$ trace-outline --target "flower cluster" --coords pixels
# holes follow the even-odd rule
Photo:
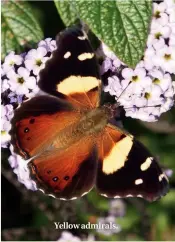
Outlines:
[[[153,16],[150,29],[150,33],[148,37],[147,46],[143,59],[138,64],[135,69],[128,68],[121,62],[118,59],[113,52],[108,49],[103,43],[97,53],[100,55],[100,50],[104,59],[101,66],[101,73],[102,75],[110,71],[110,77],[108,74],[108,84],[104,87],[104,91],[115,97],[116,101],[124,108],[127,116],[145,121],[152,122],[157,121],[161,114],[169,110],[174,104],[175,84],[172,80],[171,74],[175,74],[175,3],[171,0],[166,0],[158,4],[153,2]]]
[[[56,48],[56,41],[50,38],[46,38],[48,39],[43,40],[38,43],[38,48],[30,50],[28,53],[24,53],[20,55],[16,55],[14,52],[10,52],[5,58],[4,62],[1,67],[1,76],[2,82],[1,89],[2,95],[1,116],[1,146],[4,148],[10,147],[11,155],[8,160],[10,165],[17,176],[19,181],[24,184],[27,188],[32,190],[36,190],[36,184],[29,177],[29,172],[27,166],[27,161],[22,159],[19,155],[17,155],[13,152],[13,148],[10,144],[10,138],[9,132],[11,128],[11,120],[14,114],[14,109],[25,100],[34,96],[38,93],[39,89],[37,83],[39,76],[39,72],[44,66],[46,62],[50,56],[52,51]]]

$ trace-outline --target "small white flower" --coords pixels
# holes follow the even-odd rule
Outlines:
[[[115,71],[115,67],[113,67],[113,63],[111,59],[107,57],[107,59],[106,57],[104,61],[103,61],[101,66],[100,67],[100,75],[102,75],[109,70]]]
[[[6,120],[6,118],[5,118],[1,120],[1,146],[5,148],[6,148],[11,138],[11,136],[9,134],[10,128],[11,130],[11,125],[10,121]]]
[[[4,79],[3,81],[2,79],[1,90],[2,94],[4,92],[8,89],[10,88],[10,86],[8,82],[8,79]]]
[[[109,212],[110,216],[119,217],[121,217],[125,215],[125,206],[124,202],[120,199],[112,199],[109,203]]]
[[[114,75],[114,76],[108,78],[108,85],[104,87],[104,91],[107,92],[111,93],[110,94],[110,95],[114,95],[118,97],[122,92],[123,91],[123,87],[121,86],[120,81],[118,77]]]
[[[166,91],[172,83],[171,77],[170,74],[166,73],[165,75],[161,70],[155,69],[151,70],[148,74],[153,78],[153,83],[156,85],[160,86],[163,91]]]
[[[175,33],[172,33],[169,38],[169,44],[168,42],[169,46],[175,47]]]
[[[18,67],[17,73],[12,70],[7,73],[7,77],[9,78],[9,82],[8,82],[10,86],[10,89],[17,94],[20,95],[29,93],[29,89],[34,89],[36,86],[36,78],[34,76],[30,76],[30,72],[25,68],[24,67],[20,67],[19,69]]]
[[[10,92],[8,96],[9,100],[10,98],[10,103],[14,103],[21,104],[23,101],[23,96],[25,95],[17,95],[13,92]]]
[[[153,3],[153,21],[157,21],[159,23],[163,26],[165,26],[168,22],[168,15],[165,13],[167,6],[164,2],[162,2],[158,4],[157,3]]]
[[[144,63],[144,68],[148,70],[151,70],[154,66],[154,58],[156,57],[156,53],[154,48],[152,47],[148,47],[150,48],[147,48],[144,54],[144,61],[143,59]]]
[[[171,23],[175,22],[175,4],[174,0],[164,0],[164,1],[167,6],[166,11],[169,15],[169,22]]]
[[[118,233],[121,231],[121,227],[117,224],[116,225],[116,220],[114,216],[110,216],[103,218],[104,217],[100,217],[97,221],[98,221],[98,223],[99,228],[97,230],[98,233],[103,234],[107,236],[109,236],[113,234]],[[105,227],[102,226],[106,225],[105,226]],[[112,225],[114,226],[111,226]]]
[[[171,30],[170,26],[166,25],[167,26],[163,26],[156,22],[153,23],[155,24],[152,24],[150,33],[148,37],[147,46],[150,47],[148,46],[152,45],[156,48],[162,48],[165,44],[165,43],[164,39],[169,38],[170,34],[171,34]]]
[[[45,63],[49,58],[50,57],[45,57],[47,53],[47,50],[43,47],[38,47],[37,49],[33,49],[29,51],[25,58],[25,61],[24,61],[26,68],[30,71],[34,71],[32,72],[36,75],[38,75],[40,70],[44,68],[45,64]]]
[[[161,67],[164,71],[166,71],[170,73],[175,73],[175,47],[171,46],[170,47],[166,46],[163,46],[165,47],[161,49],[156,52],[156,56],[154,60],[155,65],[159,67],[160,65]]]
[[[17,64],[15,65],[20,65],[22,64],[22,60],[23,60],[21,56],[19,55],[15,55],[15,52],[13,51],[9,53],[5,58],[3,65],[2,65],[4,73],[7,73],[9,70],[14,69],[14,65]]]
[[[167,176],[170,177],[173,175],[173,170],[171,169],[167,169],[164,171]]]
[[[166,112],[172,108],[174,104],[174,99],[172,98],[166,98],[166,102],[165,100],[164,105],[162,105],[160,109],[160,113]]]
[[[46,38],[45,40],[41,40],[38,44],[38,47],[40,47],[46,48],[47,52],[51,51],[49,52],[51,52],[55,50],[57,46],[56,45],[56,41],[54,40],[51,39],[53,38]]]
[[[107,57],[111,59],[114,60],[116,59],[116,56],[113,51],[111,51],[109,47],[103,43],[102,42],[100,49],[101,47],[101,49],[103,52],[106,58]]]
[[[73,235],[73,234],[68,231],[64,231],[61,233],[61,237],[56,241],[64,241],[62,242],[69,241],[76,241],[74,242],[78,241],[81,241],[79,237],[78,239],[78,237]]]
[[[36,94],[38,94],[40,90],[38,86],[36,86],[33,90],[25,95],[26,97],[30,99],[31,98],[36,96]]]
[[[22,158],[22,157],[14,153],[13,147],[11,144],[10,146],[11,155],[8,160],[9,162],[9,163],[13,169],[14,173],[17,175],[18,179],[18,181],[26,186],[26,188],[31,190],[35,191],[37,190],[36,183],[32,180],[30,178],[29,174],[29,170],[27,166],[28,161],[23,159]]]
[[[142,87],[144,87],[150,84],[151,83],[151,79],[147,76],[146,75],[146,70],[143,68],[136,68],[135,70],[128,68],[124,68],[122,72],[123,79],[124,78],[125,78],[121,83],[124,89],[125,88],[129,85],[132,87],[133,91],[133,93],[140,93],[140,89],[141,91]]]
[[[148,86],[143,89],[142,94],[143,103],[145,102],[144,106],[150,106],[161,105],[163,102],[164,101],[161,95],[163,94],[163,92],[161,88],[160,87],[160,86],[152,84]]]
[[[6,104],[8,105],[1,105],[1,118],[4,119],[4,118],[9,121],[11,120],[14,115],[14,113],[13,106],[10,104]]]

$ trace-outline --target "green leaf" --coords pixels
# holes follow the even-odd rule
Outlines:
[[[64,1],[62,1],[54,0],[56,7],[62,20],[66,26],[69,26],[75,24],[77,19],[77,13],[75,8],[73,0],[72,2],[68,0]]]
[[[76,7],[81,19],[87,23],[91,29],[105,44],[111,48],[121,60],[129,66],[134,67],[139,61],[142,58],[146,44],[147,37],[148,33],[148,29],[151,18],[152,12],[152,4],[151,0],[118,0],[114,1],[94,0],[90,1],[84,0],[75,0]]]
[[[36,43],[43,38],[43,34],[41,29],[37,21],[37,20],[33,14],[32,8],[30,6],[27,2],[8,0],[10,1],[4,1],[2,4],[2,42],[1,46],[2,50],[2,58],[4,58],[10,51],[14,51],[18,53],[19,53],[24,50],[25,45],[26,46],[31,48],[34,43]]]

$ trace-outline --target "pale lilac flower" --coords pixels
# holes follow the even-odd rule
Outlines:
[[[23,96],[25,95],[16,95],[15,93],[11,92],[10,92],[8,96],[9,100],[10,98],[10,103],[16,103],[21,104],[23,101]]]
[[[55,50],[57,46],[56,45],[56,41],[54,40],[51,39],[53,38],[46,38],[45,40],[41,40],[38,44],[38,47],[43,47],[48,51],[46,52],[51,52]]]
[[[104,91],[107,92],[111,93],[109,94],[113,96],[114,95],[118,97],[122,92],[123,91],[123,87],[121,85],[119,78],[115,75],[113,76],[108,78],[108,85],[104,87]]]
[[[100,68],[100,74],[102,75],[109,70],[111,70],[113,72],[122,65],[124,65],[114,53],[114,52],[111,51],[108,46],[103,43],[102,43],[100,47],[98,48],[96,52],[96,56],[99,58],[103,58],[104,59]]]
[[[2,79],[1,86],[1,91],[2,93],[6,91],[6,90],[10,88],[10,86],[8,82],[8,79],[4,79],[3,81]]]
[[[154,58],[156,57],[156,53],[154,48],[152,47],[150,47],[146,49],[144,55],[144,60],[143,58],[144,64],[144,68],[148,70],[150,70],[155,66],[154,63]]]
[[[171,33],[171,29],[170,26],[166,25],[167,26],[163,26],[156,22],[153,22],[155,23],[151,25],[151,29],[150,33],[148,37],[147,45],[148,47],[152,45],[156,48],[158,49],[163,47],[165,44],[165,43],[164,39],[169,38]]]
[[[153,3],[153,21],[157,21],[158,22],[163,26],[165,26],[168,22],[168,16],[165,11],[166,11],[166,9],[167,5],[163,2],[159,3],[160,4],[156,3]]]
[[[1,76],[2,78],[5,74],[2,64],[1,66]]]
[[[166,112],[172,108],[174,104],[174,99],[172,98],[166,98],[164,103],[165,104],[161,106],[160,109],[160,113]]]
[[[163,99],[161,95],[163,94],[163,92],[160,86],[153,84],[151,85],[150,85],[146,87],[142,90],[142,97],[144,104],[143,106],[148,106],[161,105],[163,103]]]
[[[124,88],[125,88],[130,84],[133,90],[133,93],[140,93],[141,88],[146,86],[150,84],[151,83],[151,79],[147,76],[146,75],[146,70],[143,68],[137,68],[134,70],[130,68],[124,68],[122,71],[122,75],[124,79],[121,83],[123,87]]]
[[[121,231],[121,227],[117,224],[116,225],[116,220],[114,216],[110,216],[106,217],[100,217],[97,221],[99,228],[98,226],[97,232],[101,234],[103,234],[107,236],[109,236],[113,234],[118,233]]]
[[[116,56],[113,51],[111,51],[109,47],[103,43],[102,42],[100,49],[101,47],[101,49],[103,52],[104,56],[109,58],[113,60],[117,59],[116,58]]]
[[[164,46],[165,47],[156,52],[156,56],[154,60],[154,64],[159,67],[160,65],[163,70],[168,72],[172,74],[174,73],[175,75],[175,47],[171,46],[172,47]]]
[[[68,231],[64,231],[61,233],[61,237],[56,241],[64,241],[62,242],[69,241],[76,241],[74,242],[78,241],[81,241],[79,237],[78,239],[78,237],[73,235],[73,234]]]
[[[26,188],[34,191],[37,190],[36,183],[32,180],[31,179],[29,175],[29,170],[27,166],[28,161],[23,159],[22,157],[14,153],[13,147],[14,146],[10,145],[10,150],[12,155],[8,158],[9,163],[13,169],[13,172],[17,175],[18,181],[26,186]]]
[[[13,106],[10,104],[6,104],[8,105],[1,105],[1,118],[5,119],[9,121],[11,120],[14,115],[14,113]]]
[[[164,171],[167,177],[172,177],[173,173],[173,170],[171,169],[167,169]]]
[[[170,23],[174,23],[175,21],[175,4],[174,0],[164,0],[165,4],[167,5],[166,10],[166,11],[169,15],[169,21]]]
[[[114,67],[111,59],[107,57],[102,63],[102,65],[100,67],[100,74],[102,75],[109,70],[114,71],[115,71],[115,67]]]
[[[169,38],[169,46],[175,47],[175,33],[172,33]]]
[[[4,62],[2,66],[4,73],[7,73],[9,70],[14,69],[14,65],[16,64],[17,65],[21,65],[22,63],[22,57],[20,55],[16,55],[14,51],[13,51],[9,53],[5,58]]]
[[[109,203],[109,215],[112,216],[117,217],[121,217],[125,215],[125,206],[124,202],[120,199],[112,199]]]
[[[24,67],[20,67],[19,69],[18,67],[17,73],[13,70],[12,70],[7,73],[7,77],[9,78],[9,82],[8,82],[10,86],[11,91],[15,92],[16,94],[20,95],[29,93],[29,89],[34,89],[36,86],[36,78],[34,76],[30,76],[30,72],[25,68]]]
[[[165,91],[170,87],[168,86],[172,85],[172,80],[170,74],[166,73],[167,74],[162,73],[164,72],[158,69],[154,69],[152,70],[148,73],[153,79],[154,80],[152,80],[154,84],[160,86],[163,91]]]
[[[36,75],[38,75],[40,70],[44,68],[45,64],[45,63],[49,58],[50,57],[46,57],[47,52],[46,48],[42,47],[38,47],[37,49],[33,49],[29,51],[25,58],[25,61],[24,61],[26,68],[30,71],[34,71],[32,72]]]
[[[10,128],[11,130],[11,125],[10,121],[6,120],[6,118],[2,119],[1,120],[1,146],[4,148],[6,148],[9,143],[9,142],[11,138],[9,134]]]

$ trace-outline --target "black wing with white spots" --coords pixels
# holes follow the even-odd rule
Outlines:
[[[141,197],[149,201],[153,201],[158,199],[166,194],[169,190],[168,179],[159,166],[155,158],[153,158],[149,151],[139,142],[135,140],[132,136],[123,135],[121,139],[116,142],[119,131],[114,126],[110,125],[111,130],[109,130],[109,136],[111,132],[111,150],[105,153],[102,159],[101,157],[98,164],[98,170],[96,182],[96,187],[99,193],[104,196],[109,197],[119,198],[130,197]],[[104,151],[107,144],[103,143]],[[116,129],[116,135],[114,134]],[[108,147],[110,145],[108,141]]]

